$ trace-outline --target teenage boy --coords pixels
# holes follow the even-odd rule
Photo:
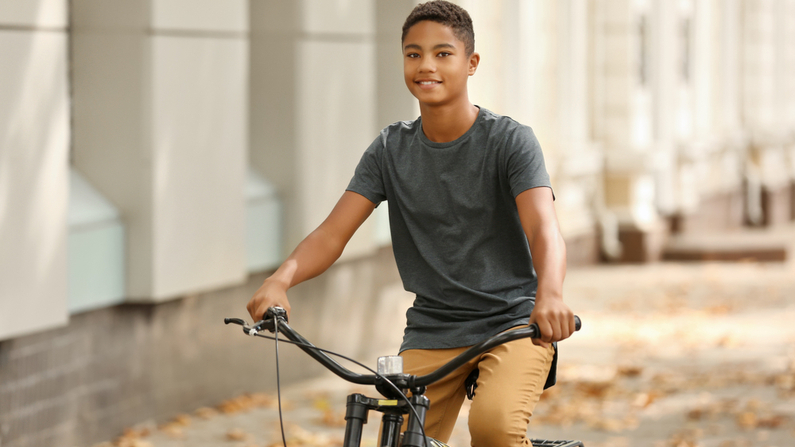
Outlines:
[[[474,50],[474,33],[468,12],[451,3],[439,0],[418,5],[405,20],[402,38],[405,83],[419,102],[422,117],[410,122],[399,122],[385,128],[365,152],[348,187],[326,220],[299,244],[287,260],[262,285],[247,306],[252,318],[259,320],[268,307],[278,305],[290,311],[286,290],[325,271],[341,254],[349,239],[382,200],[388,202],[394,254],[405,289],[417,294],[413,305],[407,312],[407,325],[401,350],[407,374],[427,374],[472,345],[498,333],[535,322],[541,330],[541,340],[524,339],[501,345],[428,388],[427,395],[432,404],[426,420],[426,434],[447,443],[465,396],[465,381],[476,368],[480,371],[468,421],[473,446],[500,446],[531,445],[526,435],[528,421],[548,379],[554,356],[552,343],[569,337],[574,330],[574,316],[561,297],[567,257],[553,205],[553,196],[541,149],[531,129],[468,102],[467,82],[477,69],[481,57]]]

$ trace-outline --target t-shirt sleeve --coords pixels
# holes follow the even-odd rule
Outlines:
[[[377,205],[386,199],[386,195],[382,172],[382,168],[381,161],[384,148],[384,142],[385,138],[382,132],[371,144],[363,154],[355,170],[353,177],[345,190],[358,193]]]
[[[551,187],[550,179],[546,169],[543,155],[540,145],[531,128],[526,126],[518,126],[508,138],[506,144],[505,170],[513,197],[529,189],[539,187]]]

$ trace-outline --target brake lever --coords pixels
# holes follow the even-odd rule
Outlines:
[[[225,324],[236,324],[242,326],[243,332],[248,335],[254,336],[265,328],[267,328],[267,324],[273,321],[269,320],[268,321],[262,320],[251,326],[248,325],[245,320],[238,318],[225,318],[224,321]]]
[[[287,323],[288,319],[286,310],[280,307],[271,307],[266,312],[261,320],[250,326],[242,319],[238,318],[224,318],[224,324],[236,324],[243,327],[243,332],[249,335],[254,336],[263,331],[266,330],[272,333],[275,331],[275,319],[281,319]]]
[[[265,320],[261,320],[250,327],[249,335],[253,336],[260,332],[264,330],[269,330],[267,331],[273,332],[272,328],[274,327],[272,318]]]

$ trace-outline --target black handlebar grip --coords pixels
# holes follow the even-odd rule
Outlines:
[[[529,338],[539,338],[541,334],[538,325],[535,323],[533,323],[529,325],[529,327],[532,331],[532,333]]]
[[[245,325],[245,321],[239,318],[224,318],[224,323],[227,324],[233,323],[235,324],[242,325],[240,326]]]
[[[538,326],[535,322],[529,325],[529,326],[533,332],[533,335],[529,338],[539,338],[541,334]],[[574,317],[575,321],[575,330],[578,331],[581,329],[582,325],[581,318],[580,320],[579,316],[575,315]]]

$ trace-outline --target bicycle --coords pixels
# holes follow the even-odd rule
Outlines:
[[[237,324],[243,327],[243,332],[250,335],[276,340],[277,390],[281,389],[278,370],[278,341],[294,344],[336,375],[353,384],[374,386],[385,398],[371,398],[359,393],[350,394],[347,399],[345,420],[346,424],[343,447],[360,447],[363,427],[367,422],[370,411],[383,413],[379,447],[450,447],[439,441],[425,436],[424,429],[425,415],[430,406],[430,400],[424,395],[427,386],[441,379],[477,356],[501,344],[524,338],[536,338],[540,331],[535,324],[514,330],[501,333],[471,347],[435,371],[423,376],[405,374],[402,370],[402,358],[398,356],[379,357],[377,371],[345,356],[315,346],[289,326],[285,309],[277,307],[268,308],[263,320],[251,325],[238,318],[224,318],[225,324]],[[585,447],[581,441],[532,439],[533,447]],[[327,355],[334,355],[362,366],[374,374],[360,374],[349,370]],[[404,420],[404,415],[409,415],[406,431],[400,433]],[[581,326],[580,318],[575,317],[577,331]],[[272,333],[273,337],[259,334],[266,330]],[[279,333],[283,333],[287,340],[279,339]],[[286,447],[283,427],[282,436]],[[410,390],[411,396],[406,396]]]

